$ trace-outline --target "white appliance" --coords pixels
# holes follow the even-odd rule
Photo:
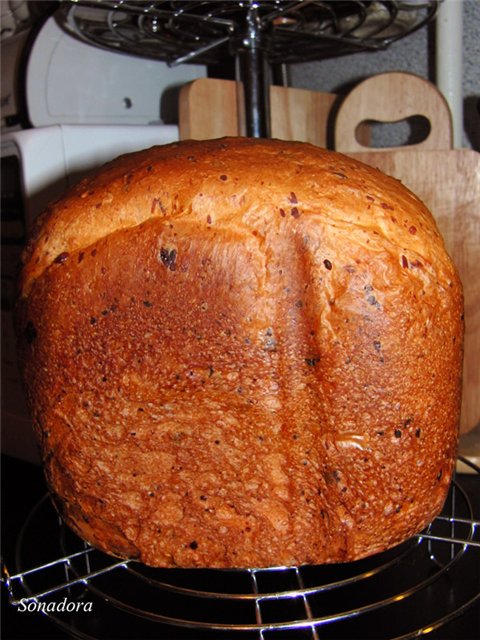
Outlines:
[[[47,18],[41,26],[31,30],[23,30],[1,42],[1,98],[2,130],[16,125],[15,118],[17,114],[24,127],[26,121],[30,126],[38,127],[56,124],[173,124],[177,122],[179,86],[207,74],[207,66],[190,64],[169,67],[165,62],[147,59],[98,48],[73,37],[60,28],[53,16]]]
[[[18,372],[13,321],[13,311],[18,264],[28,229],[33,219],[52,200],[58,197],[69,187],[90,171],[119,155],[158,144],[165,144],[178,140],[178,128],[174,125],[54,125],[27,130],[4,133],[1,138],[2,248],[2,451],[10,455],[32,461],[39,460]]]

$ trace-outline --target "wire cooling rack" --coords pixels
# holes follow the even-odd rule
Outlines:
[[[234,54],[242,47],[244,38],[249,36],[249,15],[255,15],[255,27],[263,37],[262,50],[272,64],[306,61],[341,55],[358,51],[384,49],[397,40],[420,28],[435,15],[439,2],[435,0],[220,0],[213,1],[170,0],[62,0],[59,18],[70,33],[94,45],[131,54],[164,60],[171,64],[194,62],[201,64],[214,64]]]
[[[17,573],[10,575],[5,567],[3,579],[7,586],[10,603],[24,610],[42,612],[63,628],[70,636],[86,639],[120,638],[141,640],[149,638],[251,638],[256,640],[309,638],[315,640],[331,638],[394,638],[400,640],[415,638],[440,629],[480,601],[480,522],[474,518],[474,509],[459,477],[454,481],[442,514],[423,532],[394,549],[361,561],[337,565],[224,570],[153,569],[132,561],[119,561],[96,550],[81,541],[58,519],[47,496],[39,502],[25,523],[18,540],[16,555]],[[461,459],[479,475],[480,469],[467,460]]]

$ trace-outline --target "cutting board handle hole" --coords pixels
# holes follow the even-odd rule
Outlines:
[[[422,143],[429,137],[431,130],[431,125],[429,119],[422,115],[414,115],[407,118],[394,122],[383,122],[375,120],[364,120],[357,125],[355,132],[355,137],[358,143],[364,145],[365,138],[361,135],[365,127],[368,127],[370,134],[370,148],[381,148],[400,147],[414,145]]]

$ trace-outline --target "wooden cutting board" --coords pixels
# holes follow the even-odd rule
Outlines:
[[[243,123],[243,96],[242,85],[234,81],[203,78],[187,84],[181,88],[179,102],[179,139],[208,139],[229,136],[245,135]],[[271,86],[270,91],[270,102],[272,138],[310,142],[319,146],[326,146],[328,121],[332,107],[337,97],[335,94],[307,91],[308,90]]]
[[[418,77],[403,73],[387,73],[365,80],[350,93],[339,108],[335,124],[335,148],[398,178],[424,201],[433,213],[449,252],[458,269],[464,287],[465,309],[465,340],[464,373],[461,431],[466,432],[479,425],[480,419],[480,154],[472,150],[451,148],[452,134],[450,113],[443,97],[432,84]],[[431,127],[430,134],[424,142],[413,146],[382,149],[370,149],[359,143],[354,133],[358,124],[365,121],[397,122],[413,115],[423,115],[429,120]]]

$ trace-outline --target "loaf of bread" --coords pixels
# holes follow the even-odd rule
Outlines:
[[[351,561],[389,548],[420,531],[440,512],[447,494],[456,456],[461,387],[463,325],[461,284],[432,217],[424,204],[398,181],[345,156],[302,143],[234,138],[176,143],[122,156],[73,188],[40,217],[24,253],[18,308],[20,362],[49,487],[59,512],[78,535],[107,553],[161,567],[254,567]]]

